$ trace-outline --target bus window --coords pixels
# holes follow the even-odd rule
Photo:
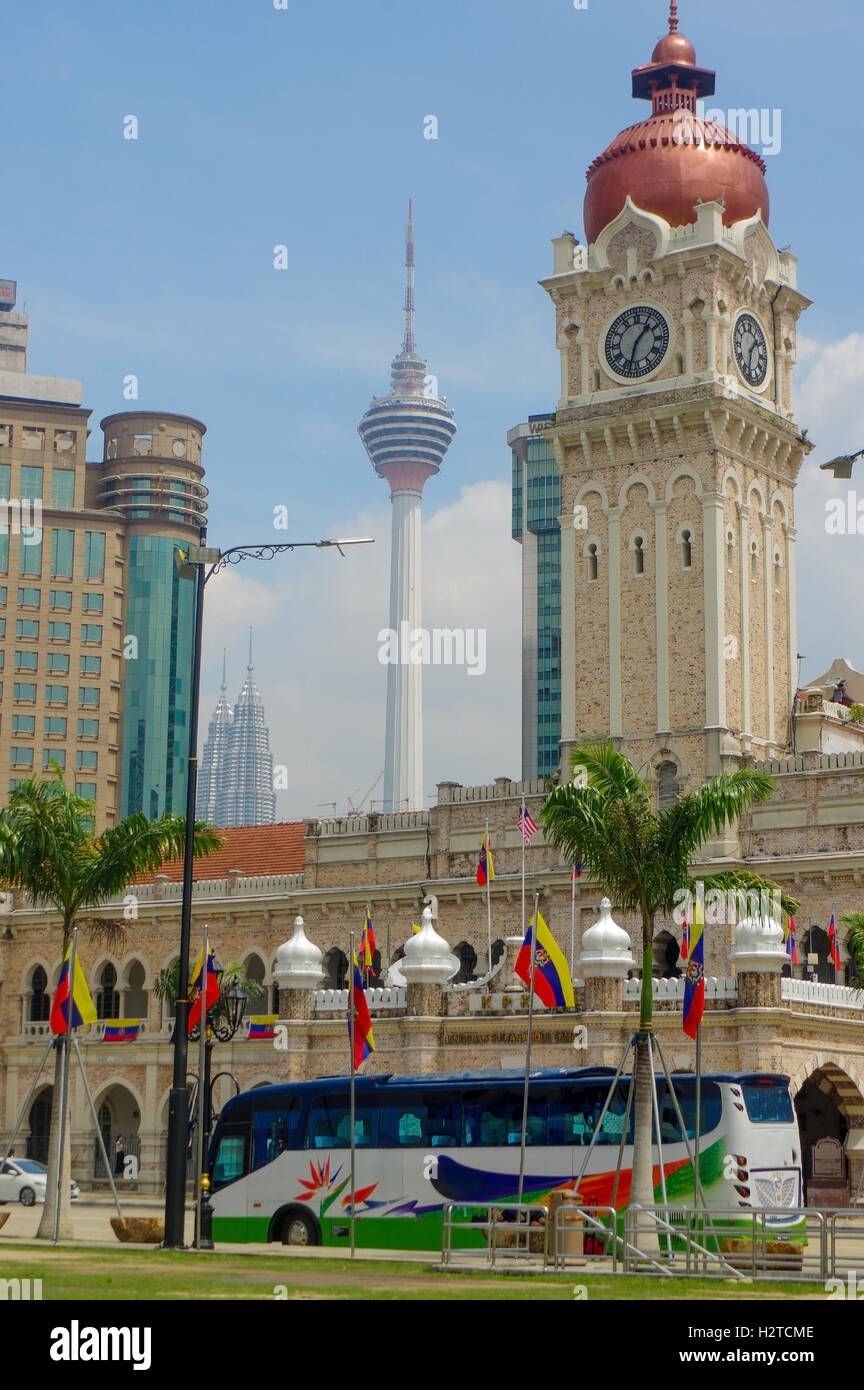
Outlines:
[[[310,1106],[308,1147],[313,1149],[350,1148],[350,1106],[347,1097],[325,1096],[319,1095]],[[376,1137],[376,1122],[377,1111],[365,1106],[357,1106],[355,1110],[355,1147],[375,1147]]]
[[[608,1086],[583,1085],[566,1097],[550,1099],[549,1114],[549,1145],[589,1145],[598,1125],[608,1091]],[[595,1142],[599,1144],[620,1144],[626,1110],[626,1088],[619,1087],[610,1104]],[[633,1116],[631,1111],[627,1142],[632,1144]]]
[[[245,1170],[245,1135],[222,1133],[213,1164],[212,1179],[214,1185],[223,1185],[241,1177]]]
[[[413,1095],[402,1099],[395,1095],[381,1106],[381,1147],[386,1148],[457,1146],[459,1142],[461,1110],[457,1101],[451,1105]]]
[[[278,1110],[269,1109],[255,1110],[253,1117],[253,1157],[252,1168],[256,1169],[273,1160],[283,1151],[302,1147],[301,1120],[303,1108],[299,1099],[294,1099]]]
[[[720,1125],[722,1108],[721,1093],[717,1083],[703,1080],[701,1088],[699,1129],[702,1136],[708,1135]],[[669,1094],[668,1086],[665,1082],[657,1087],[661,1118],[661,1142],[683,1142],[680,1127],[672,1098]],[[676,1080],[675,1089],[680,1109],[686,1126],[688,1139],[694,1139],[696,1130],[696,1101],[695,1080]]]
[[[748,1117],[753,1123],[792,1123],[794,1115],[790,1096],[785,1084],[769,1083],[741,1084]]]
[[[473,1101],[466,1099],[464,1106],[464,1142],[466,1146],[505,1146],[519,1145],[521,1141],[523,1103],[521,1098],[512,1097]],[[546,1106],[543,1100],[529,1102],[526,1130],[526,1145],[544,1145],[546,1140]]]

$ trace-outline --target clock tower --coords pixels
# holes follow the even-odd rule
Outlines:
[[[718,772],[786,750],[796,678],[794,486],[808,446],[793,419],[791,384],[797,318],[810,302],[796,290],[796,257],[777,250],[768,231],[769,202],[763,160],[723,126],[699,116],[697,102],[714,91],[714,72],[697,67],[694,47],[678,30],[677,4],[672,0],[668,32],[656,46],[650,63],[633,71],[633,96],[650,101],[651,113],[621,133],[590,166],[584,213],[586,247],[568,233],[554,240],[554,273],[541,283],[554,302],[561,369],[561,397],[546,433],[561,473],[562,775],[569,773],[569,747],[586,736],[612,737],[659,790],[661,803]]]

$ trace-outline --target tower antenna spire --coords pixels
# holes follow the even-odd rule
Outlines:
[[[222,690],[226,690],[227,680],[227,649],[223,647],[223,662],[222,685]]]
[[[406,258],[405,262],[406,276],[404,311],[405,315],[405,329],[403,343],[403,354],[413,356],[415,351],[414,324],[414,239],[413,200],[409,199],[408,221],[406,225]]]
[[[252,638],[253,630],[250,626],[249,633],[249,659],[248,668],[251,673],[252,667]]]
[[[670,34],[676,33],[678,29],[678,23],[677,0],[670,0],[669,29]]]

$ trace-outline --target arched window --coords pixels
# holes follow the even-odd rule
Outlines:
[[[475,978],[474,973],[477,961],[476,953],[469,943],[463,941],[454,948],[454,953],[460,961],[460,968],[451,983],[466,983]]]
[[[116,988],[117,980],[116,968],[109,961],[102,969],[95,1003],[98,1018],[102,1020],[109,1018],[116,1018],[120,1016],[120,995]]]
[[[751,567],[751,578],[754,583],[758,581],[758,544],[755,539],[751,541],[750,549]]]
[[[503,939],[498,938],[492,942],[491,955],[493,967],[496,966],[503,955],[505,950],[505,944]]]
[[[727,572],[731,574],[734,573],[734,558],[735,542],[733,532],[729,530],[726,537],[727,567]]]
[[[588,546],[588,576],[589,582],[595,582],[598,578],[598,548],[595,542]]]
[[[661,812],[675,804],[679,797],[679,788],[677,778],[677,768],[675,763],[671,761],[665,761],[657,768],[658,792],[658,807]]]
[[[692,537],[689,529],[684,529],[681,534],[682,558],[682,567],[685,569],[690,569],[692,565]]]
[[[131,962],[126,973],[127,983],[124,993],[122,1016],[128,1018],[139,1018],[146,1021],[148,1013],[148,996],[145,987],[146,972],[142,962],[136,959]]]
[[[46,972],[42,966],[36,966],[31,977],[30,988],[29,1021],[34,1022],[42,1022],[49,1020],[50,1010],[50,1001],[48,993]]]
[[[642,536],[638,535],[634,537],[633,545],[634,563],[634,574],[639,576],[644,574],[644,540]]]
[[[774,552],[773,562],[774,584],[775,593],[781,593],[781,572],[782,562],[779,550]]]
[[[348,971],[348,961],[347,956],[339,947],[334,947],[324,956],[323,967],[325,971],[325,978],[323,982],[324,988],[342,989],[346,987]]]

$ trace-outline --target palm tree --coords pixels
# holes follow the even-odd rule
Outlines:
[[[654,1203],[652,1172],[652,1087],[650,1057],[653,1006],[652,987],[653,942],[656,917],[670,917],[681,901],[680,889],[695,893],[696,883],[690,878],[689,865],[704,844],[741,816],[754,802],[764,801],[772,794],[772,777],[745,769],[715,777],[658,814],[653,810],[650,789],[627,757],[615,749],[613,741],[588,740],[573,751],[572,766],[587,769],[587,787],[567,783],[552,790],[541,812],[546,836],[567,859],[580,858],[583,875],[622,911],[639,914],[642,922],[642,977],[635,1068],[634,1150],[631,1201],[647,1207]],[[746,892],[769,892],[777,886],[743,870],[705,877],[704,887]],[[797,904],[781,895],[784,911],[796,911]]]
[[[63,956],[76,926],[111,949],[124,939],[124,920],[89,915],[91,910],[111,900],[144,875],[155,873],[165,861],[182,856],[185,839],[185,818],[170,813],[153,822],[137,811],[99,834],[93,832],[94,803],[67,788],[56,762],[52,778],[25,780],[11,792],[8,806],[0,812],[0,885],[26,893],[35,906],[52,906],[61,916]],[[46,1199],[38,1236],[53,1236],[58,1165],[61,1171],[59,1233],[65,1239],[72,1235],[70,1205],[70,1124],[64,1125],[64,1152],[59,1154],[61,1076],[64,1050],[69,1044],[69,1032],[60,1035],[56,1049]],[[212,825],[195,822],[194,855],[209,855],[224,843]]]
[[[854,987],[860,988],[864,987],[864,913],[850,913],[841,918],[842,923],[850,928],[846,938],[846,944],[854,970]]]

